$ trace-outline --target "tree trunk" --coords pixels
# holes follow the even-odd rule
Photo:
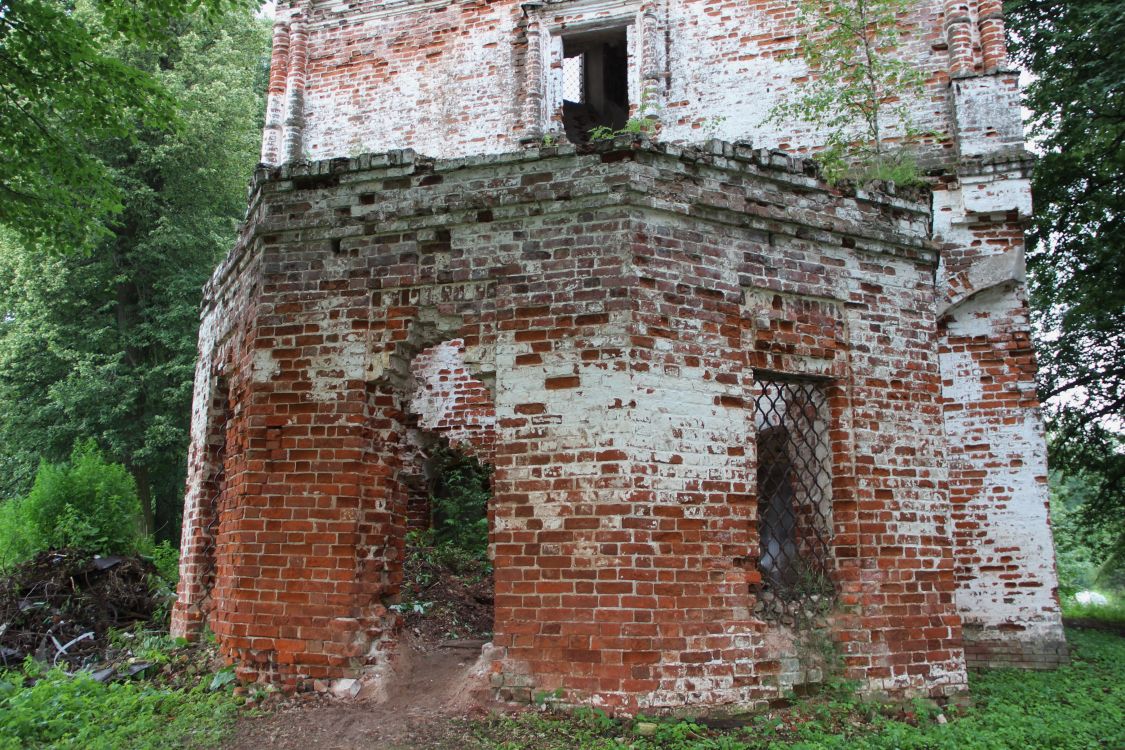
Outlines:
[[[141,530],[144,535],[149,536],[153,534],[155,527],[155,519],[148,471],[146,467],[140,466],[132,466],[131,471],[137,486],[138,495],[141,506]]]
[[[153,533],[155,542],[168,541],[174,545],[178,546],[180,539],[183,492],[183,482],[172,483],[165,480],[168,470],[164,469],[165,477],[153,483],[155,526]]]

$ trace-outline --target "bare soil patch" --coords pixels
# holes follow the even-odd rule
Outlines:
[[[283,700],[271,714],[241,719],[234,738],[225,746],[234,750],[259,750],[266,747],[275,750],[330,750],[466,750],[475,744],[467,727],[467,720],[484,716],[488,696],[486,676],[474,670],[485,642],[478,640],[450,641],[420,646],[408,638],[400,645],[400,657],[395,676],[387,686],[385,702],[362,698],[344,699],[318,693],[299,694]]]
[[[404,567],[405,579],[401,604],[403,623],[392,677],[378,690],[365,689],[357,698],[339,698],[327,693],[304,693],[265,703],[266,715],[242,717],[229,747],[233,750],[257,750],[264,747],[279,750],[369,750],[468,750],[477,745],[469,728],[469,720],[486,716],[489,697],[487,661],[480,658],[490,640],[493,623],[493,584],[490,566],[482,560],[429,546],[409,546]]]
[[[491,566],[482,560],[461,555],[450,554],[448,550],[422,546],[408,546],[404,566],[404,584],[402,608],[405,616],[405,627],[414,637],[417,645],[434,644],[453,639],[490,639],[493,625],[493,610],[494,588]]]

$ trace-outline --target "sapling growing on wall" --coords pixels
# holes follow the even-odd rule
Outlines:
[[[913,4],[908,0],[800,0],[797,24],[806,31],[797,52],[810,69],[810,76],[795,93],[772,108],[766,122],[783,125],[799,118],[826,131],[825,149],[816,155],[830,181],[851,177],[862,179],[886,179],[909,183],[918,180],[915,164],[887,142],[887,125],[896,125],[898,132],[908,138],[919,134],[902,99],[921,92],[925,79],[924,74],[897,55],[901,37],[896,18]]]

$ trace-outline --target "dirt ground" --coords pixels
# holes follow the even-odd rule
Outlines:
[[[366,686],[357,698],[340,698],[324,693],[301,693],[278,702],[268,700],[260,716],[243,715],[232,739],[224,746],[232,750],[426,750],[470,750],[475,746],[467,720],[484,716],[490,695],[487,670],[490,660],[482,658],[482,651],[491,640],[493,596],[492,572],[485,561],[466,558],[446,559],[429,547],[412,547],[407,550],[403,599],[407,605],[393,672],[379,690],[377,683]]]
[[[484,715],[488,695],[487,676],[477,665],[484,642],[480,640],[458,640],[431,644],[404,643],[397,669],[385,692],[386,701],[362,697],[349,699],[314,693],[294,696],[261,716],[245,716],[240,719],[233,738],[224,746],[230,750],[368,750],[469,750],[474,744],[463,720]]]

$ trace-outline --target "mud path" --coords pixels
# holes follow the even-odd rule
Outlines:
[[[466,750],[473,745],[462,722],[454,721],[484,714],[488,695],[487,675],[477,663],[484,641],[446,641],[421,648],[404,642],[395,675],[388,684],[383,701],[376,698],[343,699],[317,694],[295,696],[266,716],[240,718],[234,737],[224,746],[232,750],[371,750]]]

